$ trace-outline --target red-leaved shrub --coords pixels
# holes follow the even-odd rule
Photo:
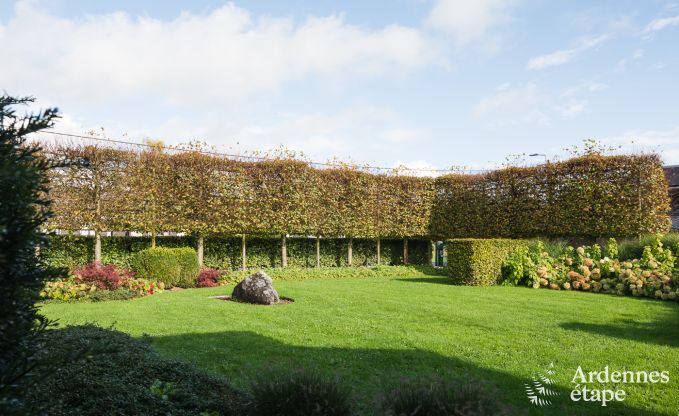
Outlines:
[[[222,273],[220,270],[207,268],[201,271],[196,280],[196,286],[201,288],[208,287],[213,287],[218,286],[218,280]]]
[[[93,262],[82,267],[74,270],[75,281],[78,283],[87,283],[95,285],[99,290],[112,290],[117,289],[124,285],[128,280],[133,278],[133,273],[126,269],[117,267],[111,264],[107,265],[98,264]]]

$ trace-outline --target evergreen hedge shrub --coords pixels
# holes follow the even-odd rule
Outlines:
[[[176,286],[185,287],[189,287],[195,285],[195,279],[199,272],[199,268],[196,251],[192,248],[184,247],[178,248],[156,247],[142,250],[135,255],[132,260],[132,268],[137,274],[140,277],[157,281],[162,282],[168,287]]]
[[[84,265],[94,261],[94,241],[93,237],[66,235],[49,235],[50,246],[43,251],[46,262],[54,267],[72,268]],[[242,267],[241,237],[213,236],[204,238],[204,267],[226,270],[236,270]],[[151,246],[151,239],[147,237],[102,237],[102,263],[115,265],[126,268],[133,268],[132,263],[136,253]],[[253,237],[246,240],[248,269],[281,267],[281,238]],[[316,267],[316,242],[314,238],[292,237],[287,240],[288,267]],[[347,266],[347,239],[322,238],[320,245],[320,259],[321,267],[340,267]],[[353,266],[377,266],[376,240],[372,239],[362,239],[354,238],[353,243]],[[381,239],[381,265],[401,265],[403,261],[403,239]],[[418,239],[409,239],[408,245],[410,265],[430,265],[430,241]],[[161,247],[196,247],[196,242],[194,236],[159,236],[156,243]]]
[[[483,286],[494,285],[500,281],[502,264],[507,257],[518,250],[527,249],[528,242],[524,240],[502,239],[451,239],[446,242],[448,261],[448,272],[454,284]]]

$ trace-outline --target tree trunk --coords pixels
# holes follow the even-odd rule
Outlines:
[[[101,253],[101,232],[97,230],[95,230],[95,239],[94,256],[94,260],[96,264],[100,265],[101,263],[102,258]]]
[[[434,240],[430,240],[430,257],[429,255],[431,265],[436,265],[436,242],[435,244]]]
[[[246,243],[246,237],[244,233],[242,236],[242,269],[245,270],[247,269],[247,262]]]
[[[156,233],[155,231],[151,233],[151,248],[155,248],[156,246]]]
[[[408,265],[408,239],[406,238],[404,238],[403,243],[403,261],[404,265]]]
[[[317,236],[316,239],[316,268],[320,268],[320,237]]]
[[[379,236],[377,239],[377,265],[380,265],[381,263],[381,242]]]
[[[199,267],[203,267],[204,247],[204,239],[202,235],[198,235],[197,242],[197,255],[198,259]]]
[[[287,267],[288,261],[287,254],[287,250],[286,235],[282,235],[281,245],[282,263],[282,267]]]
[[[348,243],[348,249],[347,258],[348,266],[350,266],[350,268],[353,264],[353,238],[349,238]]]

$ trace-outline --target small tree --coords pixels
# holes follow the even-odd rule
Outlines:
[[[9,414],[20,411],[22,406],[19,387],[26,384],[38,362],[36,354],[39,349],[39,337],[49,322],[37,312],[35,305],[44,281],[50,275],[42,266],[39,255],[39,248],[44,242],[40,229],[50,215],[50,204],[46,198],[48,161],[42,157],[38,146],[27,142],[27,135],[51,127],[57,115],[57,109],[48,109],[37,114],[18,116],[12,107],[33,102],[34,98],[16,98],[4,95],[0,97],[0,282],[0,395],[0,413]]]

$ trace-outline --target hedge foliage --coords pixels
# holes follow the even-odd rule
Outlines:
[[[487,286],[498,283],[502,275],[502,264],[512,253],[526,249],[528,243],[523,240],[501,239],[453,239],[446,242],[449,275],[455,284]]]
[[[477,175],[448,175],[437,178],[435,186],[437,193],[432,212],[431,234],[444,237],[507,238],[548,237],[598,237],[637,236],[644,233],[666,232],[670,229],[668,187],[659,157],[654,155],[610,156],[588,155],[561,162],[526,168],[508,168]]]
[[[51,235],[49,239],[51,243],[43,252],[46,262],[55,267],[73,268],[84,265],[94,260],[94,241],[92,237],[65,235]],[[204,238],[204,266],[226,270],[236,270],[242,266],[241,238],[214,236]],[[102,241],[102,263],[131,268],[135,253],[150,247],[152,241],[147,237],[104,237]],[[248,268],[269,268],[281,266],[281,242],[279,238],[268,238],[246,238],[246,250]],[[316,240],[312,238],[288,238],[287,243],[288,267],[316,267]],[[321,267],[347,266],[347,239],[322,238],[320,243],[321,253],[320,259]],[[377,264],[376,240],[367,239],[353,239],[353,266],[373,266]],[[381,265],[395,265],[403,263],[403,239],[381,239]],[[430,242],[425,240],[408,240],[409,264],[429,264]],[[157,237],[157,246],[168,247],[196,247],[196,238],[190,236],[180,237]]]
[[[143,151],[139,152],[92,146],[53,146],[46,155],[56,158],[65,157],[80,160],[84,163],[55,170],[52,174],[51,196],[57,215],[49,226],[53,229],[111,231],[175,231],[207,235],[218,233],[229,235],[301,235],[382,237],[427,236],[434,190],[432,180],[396,175],[374,175],[352,166],[321,170],[312,168],[309,163],[284,156],[278,159],[250,162],[221,158],[198,151],[180,152]]]
[[[145,248],[134,255],[131,262],[132,268],[137,275],[143,278],[160,282],[169,287],[177,286],[182,287],[190,287],[195,284],[195,280],[199,272],[199,266],[196,252],[193,248],[183,247],[170,248],[166,247]]]
[[[55,146],[47,152],[48,157],[66,157],[86,162],[52,171],[50,195],[57,215],[49,224],[50,229],[147,232],[174,231],[205,235],[318,235],[328,237],[413,237],[436,236],[441,238],[482,237],[630,236],[666,231],[669,226],[669,197],[660,159],[653,155],[609,156],[589,154],[561,162],[526,168],[508,168],[477,175],[456,174],[432,178],[373,173],[355,166],[315,169],[307,162],[282,156],[277,159],[252,162],[222,158],[197,150],[181,152],[151,150],[143,151],[120,150],[95,146]]]
[[[343,268],[332,267],[324,268],[282,268],[262,269],[274,280],[300,280],[324,278],[422,278],[433,276],[446,276],[446,270],[442,268],[438,268],[428,265],[411,265],[407,266],[387,266],[365,267]],[[220,277],[220,283],[225,284],[241,281],[250,276],[253,272],[252,270],[242,270],[225,274]]]

